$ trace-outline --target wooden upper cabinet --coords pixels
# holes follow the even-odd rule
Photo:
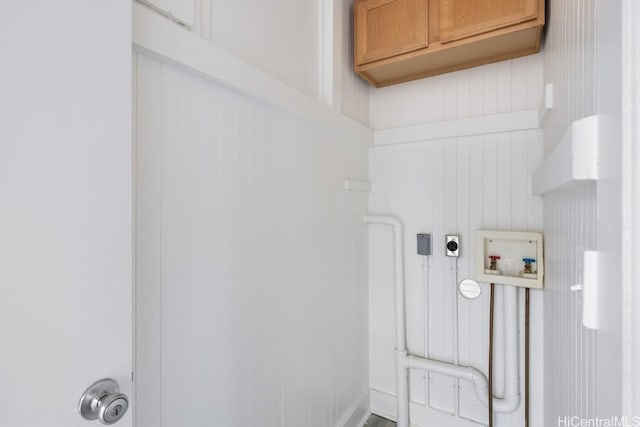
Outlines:
[[[463,38],[488,32],[517,24],[526,21],[536,19],[537,15],[537,0],[440,0],[440,41],[449,42]]]
[[[372,84],[379,87],[531,54],[539,51],[543,27],[545,22],[545,0],[355,0],[354,11],[354,70]]]
[[[428,13],[427,0],[369,0],[357,2],[355,6],[355,16],[357,32],[356,63],[362,64],[427,47],[428,43]]]

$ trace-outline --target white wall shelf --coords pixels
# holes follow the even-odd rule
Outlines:
[[[541,167],[533,174],[531,183],[533,194],[542,195],[555,191],[580,185],[590,181],[598,180],[598,116],[590,116],[573,122],[557,146],[544,161]]]

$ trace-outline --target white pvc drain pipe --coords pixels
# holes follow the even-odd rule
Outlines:
[[[481,402],[486,406],[488,405],[488,382],[486,376],[481,372],[473,367],[461,366],[446,362],[421,357],[409,354],[406,347],[404,257],[404,230],[402,222],[398,218],[391,216],[373,215],[367,214],[364,218],[365,223],[391,226],[394,234],[394,278],[396,342],[395,347],[397,418],[397,427],[409,427],[409,394],[408,369],[421,369],[440,374],[467,380],[473,382],[475,392]],[[516,410],[520,403],[518,368],[518,306],[517,289],[512,286],[504,286],[504,315],[505,340],[505,392],[503,398],[493,397],[493,407],[496,412],[510,413]]]

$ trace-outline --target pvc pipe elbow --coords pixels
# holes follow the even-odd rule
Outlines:
[[[503,398],[499,398],[493,397],[493,407],[496,412],[505,413],[511,413],[517,410],[520,405],[520,393],[513,395],[507,395]],[[474,369],[473,370],[473,376],[474,390],[476,395],[483,405],[488,406],[488,401],[489,397],[488,392],[488,385],[486,377],[480,372]]]
[[[363,219],[365,223],[371,223],[387,225],[393,226],[395,228],[401,230],[403,229],[403,225],[400,219],[396,217],[388,215],[365,215]]]
[[[494,409],[499,412],[504,413],[511,413],[517,410],[520,405],[520,395],[518,394],[514,396],[506,396],[501,399],[494,398]]]

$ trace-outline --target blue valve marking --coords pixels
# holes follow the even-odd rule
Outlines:
[[[528,264],[535,262],[535,259],[531,258],[524,258],[521,260],[525,263],[529,263]]]

